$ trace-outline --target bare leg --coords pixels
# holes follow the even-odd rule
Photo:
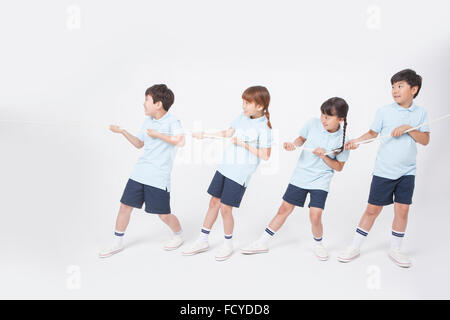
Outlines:
[[[220,206],[220,199],[215,197],[211,197],[208,210],[203,223],[203,227],[210,230],[214,224],[218,216],[218,214]]]
[[[232,213],[232,207],[228,205],[221,203],[220,207],[220,211],[223,219],[224,231],[225,235],[230,235],[233,233],[234,225],[234,221]]]
[[[211,230],[214,224],[217,219],[219,210],[221,205],[220,198],[214,197],[212,196],[210,200],[209,205],[202,227],[205,229]],[[193,255],[208,250],[209,248],[208,240],[209,232],[205,232],[201,231],[197,240],[189,249],[183,251],[183,255]]]
[[[130,220],[130,216],[133,209],[133,207],[121,203],[120,206],[117,218],[116,219],[116,227],[115,225],[116,230],[121,232],[125,232]]]
[[[169,227],[174,233],[179,232],[181,231],[181,227],[180,223],[178,219],[175,215],[171,214],[159,214],[160,219],[167,225],[169,226]]]
[[[292,213],[295,207],[295,206],[283,200],[283,201],[276,215],[271,221],[269,225],[270,229],[276,232],[279,230],[286,220],[288,216]]]
[[[394,203],[394,218],[392,226],[393,231],[397,231],[391,237],[391,247],[389,253],[389,257],[398,265],[402,267],[411,267],[411,262],[408,257],[404,253],[399,252],[404,234],[407,226],[409,207],[409,205],[405,204],[398,203]],[[402,233],[401,237],[396,233]]]
[[[369,232],[373,225],[376,219],[382,210],[383,207],[370,204],[368,204],[366,210],[363,215],[360,221],[359,226],[359,227],[368,232]]]
[[[323,226],[321,220],[322,212],[324,211],[320,208],[312,207],[310,207],[310,218],[312,229],[313,236],[317,239],[322,238],[323,232]]]
[[[398,203],[394,203],[394,218],[393,222],[392,229],[399,232],[405,232],[407,226],[409,207],[409,205],[405,204]]]
[[[130,216],[133,209],[133,207],[121,203],[120,205],[118,214],[116,220],[115,230],[121,233],[125,233],[130,220]],[[119,252],[123,249],[123,234],[121,235],[115,234],[114,238],[113,236],[114,241],[113,245],[103,250],[99,253],[99,258],[106,258]]]

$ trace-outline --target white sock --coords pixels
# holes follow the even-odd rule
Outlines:
[[[322,244],[323,237],[318,238],[314,237],[313,237],[315,245],[316,244]]]
[[[183,234],[183,230],[184,229],[180,228],[180,231],[176,232],[174,232],[174,235],[182,236]]]
[[[404,232],[400,232],[393,230],[392,231],[391,248],[392,249],[400,249],[403,238],[405,233]]]
[[[353,247],[354,247],[359,249],[360,248],[363,241],[367,236],[368,235],[368,231],[366,231],[363,229],[359,227],[357,227],[356,232],[353,239]]]
[[[232,248],[233,247],[232,238],[232,234],[228,235],[223,236],[225,237],[225,244]]]
[[[202,227],[201,232],[199,236],[199,240],[206,242],[208,242],[210,231],[209,229],[203,228]]]
[[[124,232],[118,231],[116,230],[114,234],[114,243],[116,247],[121,247],[123,244]]]
[[[267,245],[268,243],[273,237],[275,235],[275,231],[274,231],[269,227],[267,227],[261,236],[258,241],[262,244]]]

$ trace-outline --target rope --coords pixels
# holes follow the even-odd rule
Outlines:
[[[92,127],[105,129],[110,127],[108,126],[84,122],[84,123],[79,122],[67,123],[54,123],[34,121],[12,120],[0,120],[1,123],[14,123],[25,124],[50,125],[57,125],[67,126],[67,125]],[[440,121],[450,117],[450,113],[430,121],[423,123],[420,125],[406,130],[403,134],[416,130],[426,125]],[[379,135],[378,137],[370,139],[355,143],[356,145],[366,144],[386,138],[391,137],[390,135],[385,135],[383,136]],[[210,133],[204,133],[202,137],[208,139],[229,140],[231,137],[217,136]],[[302,150],[313,152],[315,149],[299,146],[294,146],[298,149],[304,149]],[[326,152],[325,155],[330,155],[336,152],[339,149],[335,149]],[[184,135],[188,135],[192,136],[193,132],[189,131],[185,131]],[[252,142],[256,142],[258,140],[249,140],[244,142],[248,143]],[[165,132],[160,132],[167,135],[171,133]],[[124,128],[118,127],[122,130]]]

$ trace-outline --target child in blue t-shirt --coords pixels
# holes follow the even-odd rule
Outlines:
[[[347,248],[339,255],[338,260],[342,262],[348,262],[359,256],[361,244],[368,234],[383,207],[394,203],[394,218],[392,229],[391,247],[388,254],[394,263],[402,267],[411,267],[411,261],[400,249],[402,240],[405,234],[409,209],[412,202],[416,169],[416,158],[417,150],[416,143],[428,145],[430,137],[428,125],[404,134],[407,130],[427,122],[427,111],[415,104],[413,99],[417,97],[421,87],[422,79],[415,71],[408,69],[396,73],[391,79],[392,93],[395,103],[384,106],[377,110],[374,121],[367,133],[356,139],[350,141],[346,144],[345,149],[356,149],[359,142],[380,136],[392,136],[382,140],[377,153],[367,208],[361,219],[356,231],[352,245]]]
[[[209,250],[208,236],[220,210],[223,219],[225,238],[225,242],[219,249],[215,257],[218,262],[228,259],[233,252],[232,237],[234,222],[232,211],[232,207],[239,208],[242,199],[251,177],[257,168],[261,159],[268,160],[271,152],[271,130],[270,117],[268,109],[270,100],[269,92],[265,87],[259,86],[247,88],[242,95],[243,103],[243,113],[232,122],[230,129],[212,134],[221,137],[232,137],[233,144],[229,145],[225,151],[222,162],[215,174],[207,191],[211,196],[208,210],[199,237],[192,246],[183,251],[183,255],[192,255]],[[196,138],[203,139],[203,131],[192,135]]]
[[[328,254],[323,244],[323,229],[321,218],[328,193],[330,183],[335,171],[341,171],[349,156],[349,151],[345,151],[344,147],[347,124],[348,105],[343,98],[333,97],[324,102],[321,107],[321,117],[310,119],[300,131],[297,139],[293,142],[284,143],[285,150],[292,151],[297,147],[303,146],[310,150],[303,150],[286,191],[281,205],[277,213],[258,240],[240,250],[244,254],[268,253],[268,242],[281,227],[296,206],[303,207],[308,193],[310,196],[309,209],[314,241],[314,253],[319,260],[328,260]]]
[[[141,208],[145,202],[145,212],[153,214],[157,214],[163,222],[167,224],[173,232],[173,237],[163,246],[167,250],[173,250],[178,248],[183,242],[182,230],[179,221],[176,216],[171,213],[170,204],[170,179],[172,167],[177,147],[182,147],[185,143],[184,133],[180,121],[173,115],[168,112],[174,101],[174,94],[165,84],[158,84],[146,89],[144,108],[146,118],[138,135],[134,136],[125,130],[114,125],[109,127],[112,132],[121,134],[132,144],[137,148],[144,148],[143,153],[135,165],[122,195],[120,207],[117,217],[113,244],[98,254],[103,259],[123,250],[123,239],[133,208]]]

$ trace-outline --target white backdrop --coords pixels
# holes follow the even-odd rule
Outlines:
[[[171,232],[157,218],[136,210],[126,234],[127,250],[107,260],[97,259],[99,249],[110,241],[122,190],[140,153],[122,137],[109,132],[106,125],[116,123],[135,133],[143,121],[144,89],[156,83],[165,83],[175,92],[175,103],[170,111],[180,118],[185,128],[225,129],[241,111],[241,93],[250,85],[265,85],[271,93],[271,119],[277,143],[294,139],[300,127],[311,117],[320,116],[320,103],[332,96],[344,97],[349,104],[348,135],[353,138],[367,131],[377,108],[392,101],[389,78],[400,69],[413,68],[423,76],[423,87],[415,103],[427,109],[431,120],[449,112],[448,94],[450,17],[450,1],[203,1],[29,1],[1,2],[0,7],[0,35],[2,40],[0,66],[0,119],[18,122],[0,122],[0,186],[2,222],[0,232],[0,298],[161,298],[165,299],[242,298],[266,299],[331,298],[450,298],[448,235],[449,212],[448,121],[433,124],[430,145],[418,147],[416,187],[404,247],[415,265],[407,270],[396,267],[387,257],[393,213],[392,206],[385,208],[364,245],[362,257],[347,265],[336,261],[337,252],[350,242],[367,200],[377,144],[365,146],[352,153],[343,171],[334,176],[323,219],[325,243],[330,250],[331,260],[319,263],[311,251],[312,238],[307,210],[297,208],[273,240],[270,254],[247,257],[237,251],[227,262],[215,262],[213,251],[194,257],[182,257],[181,250],[166,252],[161,249]],[[222,147],[218,142],[188,142],[180,152],[172,175],[172,211],[180,218],[188,243],[196,238],[209,202],[206,190],[216,168]],[[237,249],[258,237],[277,210],[299,155],[295,152],[284,152],[279,144],[274,146],[271,161],[261,166],[251,181],[240,208],[235,211],[235,245]],[[211,234],[211,244],[215,250],[224,237],[220,217]]]

